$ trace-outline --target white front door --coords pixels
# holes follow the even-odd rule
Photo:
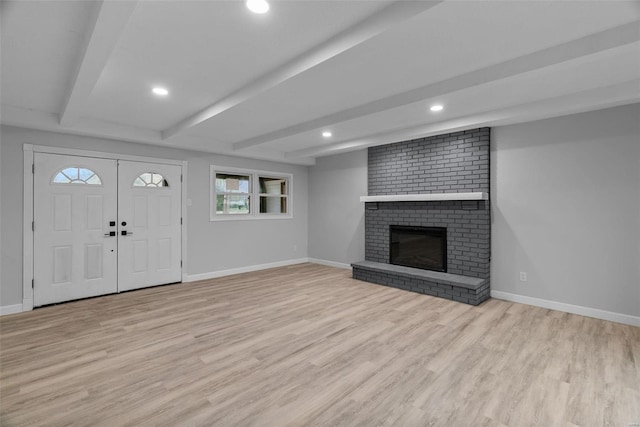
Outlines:
[[[76,299],[117,292],[117,165],[115,160],[36,153],[34,159],[34,305],[37,306]]]
[[[119,165],[118,204],[119,209],[118,218],[119,231],[118,236],[118,289],[122,291],[181,281],[181,166],[128,161],[120,160]]]
[[[34,306],[38,306],[181,281],[181,166],[64,155],[34,153]]]

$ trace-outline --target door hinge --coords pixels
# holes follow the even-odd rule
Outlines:
[[[32,231],[35,231],[35,223],[36,222],[32,221]]]
[[[34,279],[32,279],[32,290],[34,287]]]
[[[32,164],[32,174],[36,173],[35,172],[35,164]]]
[[[183,223],[183,219],[181,216],[180,221],[181,226]]]
[[[183,262],[181,259],[180,264],[182,269],[183,263]]]
[[[181,174],[180,178],[180,182],[183,182],[183,175]]]

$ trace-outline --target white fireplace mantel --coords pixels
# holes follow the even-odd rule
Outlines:
[[[472,200],[489,200],[489,195],[485,192],[467,192],[465,193],[435,193],[413,194],[391,195],[360,196],[360,202],[401,202],[424,201],[449,201]]]

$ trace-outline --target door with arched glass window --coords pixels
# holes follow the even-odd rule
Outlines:
[[[117,292],[117,167],[116,160],[38,153],[34,154],[34,305],[37,306]]]
[[[182,270],[181,167],[175,165],[41,153],[34,153],[34,306],[38,306],[181,281]]]
[[[118,244],[119,269],[118,276],[118,286],[120,291],[128,290],[181,281],[181,167],[174,165],[119,160],[118,213],[120,230]]]

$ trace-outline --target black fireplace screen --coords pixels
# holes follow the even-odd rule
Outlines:
[[[447,267],[446,228],[438,227],[422,227],[400,226],[390,225],[390,263],[392,264],[436,271],[447,272]]]

